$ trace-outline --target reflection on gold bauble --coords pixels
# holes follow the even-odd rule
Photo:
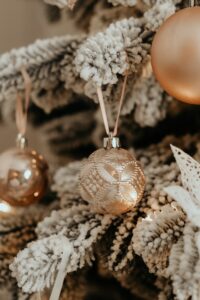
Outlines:
[[[24,206],[29,205],[35,202],[40,200],[45,194],[48,182],[48,176],[47,172],[48,168],[47,164],[43,157],[34,150],[28,149],[22,149],[14,148],[5,152],[0,155],[0,199],[5,201],[14,206]]]
[[[121,148],[99,149],[89,156],[82,169],[80,175],[80,192],[82,197],[85,201],[89,202],[93,210],[99,213],[105,213],[118,215],[125,212],[133,209],[140,200],[143,194],[145,184],[145,180],[143,172],[139,164],[132,155],[128,151]]]
[[[200,104],[200,25],[200,7],[192,7],[190,8],[182,9],[167,19],[160,28],[155,36],[152,46],[151,54],[152,60],[152,66],[156,77],[164,89],[172,96],[184,102],[195,104]]]

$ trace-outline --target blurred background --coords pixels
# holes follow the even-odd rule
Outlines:
[[[66,26],[66,19],[67,17],[64,11],[62,11],[62,22],[57,22],[49,23],[46,16],[49,6],[45,5],[42,0],[0,0],[0,35],[1,39],[0,48],[0,53],[8,51],[12,48],[17,48],[21,46],[25,46],[39,38],[43,38],[70,33],[70,34],[74,32],[74,27],[71,21],[69,26]]]
[[[9,51],[13,48],[17,48],[22,47],[34,42],[37,39],[63,35],[75,33],[75,27],[73,24],[72,19],[68,20],[65,11],[56,11],[63,16],[56,22],[57,14],[52,15],[52,22],[49,22],[49,16],[52,13],[48,11],[51,7],[43,2],[43,0],[0,0],[0,40],[1,38],[0,47],[0,54]],[[0,124],[0,152],[14,146],[16,135],[16,128],[12,119],[8,119],[6,124]],[[40,135],[38,135],[38,131],[29,126],[28,133],[30,146],[32,145],[42,152],[44,151]]]

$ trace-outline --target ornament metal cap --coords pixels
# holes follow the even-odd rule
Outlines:
[[[103,141],[103,145],[105,149],[109,149],[113,148],[117,149],[115,148],[120,148],[120,141],[118,137],[108,136],[110,137],[105,137]]]
[[[16,145],[18,149],[24,149],[28,146],[28,142],[25,136],[20,133],[17,135],[16,141]]]

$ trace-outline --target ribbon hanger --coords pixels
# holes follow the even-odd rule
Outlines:
[[[111,132],[109,127],[107,114],[106,111],[105,104],[101,87],[97,86],[97,93],[101,111],[104,124],[105,130],[109,138],[110,137],[116,137],[116,136],[118,132],[118,128],[120,115],[124,99],[126,86],[127,82],[128,74],[128,72],[126,72],[123,83],[119,103],[117,115],[113,132]]]
[[[17,91],[16,108],[16,124],[18,131],[19,135],[23,137],[24,136],[25,136],[27,125],[27,119],[28,109],[30,101],[31,86],[32,86],[30,77],[25,68],[26,67],[21,67],[21,71],[20,69],[24,82],[25,96],[24,102],[22,97]]]

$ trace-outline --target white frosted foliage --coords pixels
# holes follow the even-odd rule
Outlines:
[[[38,224],[37,233],[39,238],[36,242],[32,242],[28,247],[20,252],[15,259],[11,266],[12,274],[17,280],[20,287],[26,292],[30,293],[38,291],[42,291],[46,288],[50,287],[54,282],[57,272],[59,264],[62,259],[63,249],[66,245],[66,239],[69,246],[70,246],[71,252],[69,256],[69,260],[65,268],[66,274],[77,270],[89,264],[94,260],[93,249],[94,244],[105,232],[105,231],[112,221],[112,217],[108,215],[103,216],[92,214],[87,205],[79,205],[67,210],[53,211],[50,217],[45,218],[42,222]]]
[[[127,7],[125,6],[129,6],[131,7],[136,5],[137,4],[137,0],[108,0],[108,2],[112,3],[114,7],[115,6],[121,5]]]
[[[76,0],[44,0],[44,2],[45,2],[52,5],[58,6],[60,8],[65,8],[67,6],[72,9],[74,6],[76,2]]]
[[[126,69],[130,68],[127,57],[128,57],[127,51],[129,47],[130,53],[133,53],[133,57],[134,61],[131,67],[134,71],[134,68],[141,63],[147,52],[145,48],[142,45],[142,39],[140,38],[141,28],[141,20],[134,18],[125,19],[112,24],[103,32],[101,32],[87,39],[81,46],[77,52],[77,55],[75,61],[78,73],[79,71],[81,76],[85,81],[92,80],[96,85],[109,84],[115,84],[118,80],[118,75],[123,75]]]

